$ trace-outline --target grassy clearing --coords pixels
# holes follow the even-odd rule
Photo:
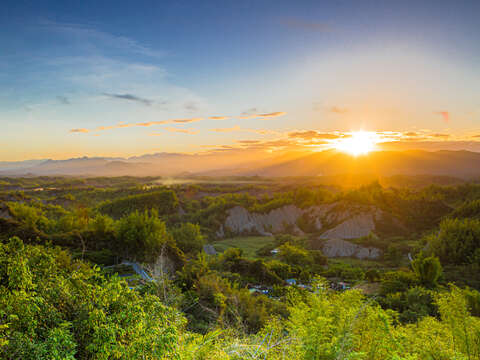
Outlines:
[[[253,259],[258,257],[256,253],[257,251],[266,245],[274,243],[274,238],[266,236],[247,236],[245,237],[236,237],[218,241],[212,244],[218,252],[223,252],[229,248],[239,248],[243,250],[244,255],[248,258]]]

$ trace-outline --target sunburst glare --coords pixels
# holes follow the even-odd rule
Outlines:
[[[354,156],[358,156],[368,154],[369,152],[374,151],[379,140],[378,134],[374,132],[363,131],[349,132],[349,136],[338,140],[334,143],[334,147],[336,150],[344,152]]]

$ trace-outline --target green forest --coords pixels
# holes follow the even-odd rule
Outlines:
[[[54,177],[0,178],[0,359],[313,359],[472,360],[480,358],[480,184],[474,182],[446,185],[408,186],[414,179],[395,185],[375,181],[359,186],[325,185],[310,179],[287,181],[266,178],[254,184],[237,183],[202,183],[165,186],[154,177],[82,178]],[[372,219],[374,232],[342,240],[355,249],[375,249],[376,257],[332,256],[325,245],[331,240],[327,235],[344,223],[353,228],[351,219]],[[262,231],[245,225],[270,219],[282,211],[299,214],[292,222],[265,226]],[[240,208],[249,218],[232,218],[232,210]],[[242,231],[235,228],[235,221],[243,226]]]

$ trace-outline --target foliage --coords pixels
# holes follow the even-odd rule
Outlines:
[[[201,233],[200,226],[195,224],[187,223],[182,223],[177,227],[172,229],[171,233],[179,249],[180,249],[185,253],[197,253],[201,251],[205,242],[203,235]]]
[[[427,239],[432,253],[439,257],[442,263],[459,265],[464,264],[480,262],[480,220],[472,219],[445,219],[440,225],[438,233],[430,235]]]
[[[178,205],[178,200],[174,191],[170,190],[163,190],[161,191],[152,192],[144,194],[132,195],[126,197],[104,202],[99,205],[98,208],[101,213],[106,214],[116,219],[135,211],[143,212],[146,210],[156,210],[158,214],[163,215],[174,213]]]
[[[420,283],[424,286],[428,288],[433,288],[437,286],[438,279],[442,276],[442,268],[440,262],[438,258],[433,256],[429,257],[425,257],[421,253],[416,259],[412,261],[412,267]]]
[[[150,212],[146,211],[142,213],[136,211],[120,219],[117,226],[117,237],[118,245],[122,251],[125,257],[134,259],[141,262],[154,262],[162,253],[174,255],[177,261],[182,261],[182,254],[179,253],[171,236],[167,231],[165,223],[159,219],[156,210]]]
[[[48,249],[38,246],[24,245],[20,239],[12,238],[9,243],[0,245],[0,310],[3,327],[1,336],[3,345],[0,349],[1,358],[32,359],[104,359],[171,358],[177,356],[179,332],[183,325],[183,320],[176,312],[162,305],[156,297],[150,295],[140,296],[127,288],[123,282],[115,278],[108,280],[103,277],[97,269],[87,267],[84,263],[72,261],[68,254],[57,249]]]

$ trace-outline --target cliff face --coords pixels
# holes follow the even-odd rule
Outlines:
[[[297,225],[299,220],[302,216],[308,218],[316,230],[321,233],[319,237],[320,241],[327,240],[322,248],[326,256],[333,257],[352,257],[373,259],[381,256],[381,250],[374,248],[367,248],[345,241],[345,239],[354,239],[366,236],[376,231],[376,221],[380,220],[384,215],[382,211],[372,206],[354,205],[337,202],[310,207],[305,209],[301,209],[293,205],[284,206],[264,214],[250,212],[243,207],[237,206],[229,210],[227,218],[223,225],[217,232],[217,236],[223,237],[226,231],[236,234],[250,234],[254,233],[266,236],[284,232],[288,229],[299,236],[304,234]]]
[[[300,234],[300,230],[296,225],[299,217],[303,215],[303,211],[297,207],[292,205],[288,205],[274,210],[266,214],[255,213],[251,213],[244,208],[239,206],[237,206],[229,210],[229,214],[225,222],[225,228],[235,233],[250,233],[255,232],[259,234],[268,236],[275,233],[279,233],[285,230],[285,226],[294,226],[295,230]]]
[[[325,242],[322,249],[324,255],[328,257],[354,257],[360,259],[378,259],[381,255],[381,250],[373,247],[363,247],[359,245],[343,240],[339,239],[330,239]]]
[[[238,206],[234,207],[228,211],[228,215],[223,227],[225,229],[236,234],[249,233],[257,233],[261,235],[270,235],[283,232],[288,227],[297,233],[302,233],[297,225],[299,218],[305,215],[313,223],[314,227],[317,231],[325,230],[321,236],[322,239],[338,238],[343,239],[350,239],[366,236],[371,232],[375,232],[375,221],[379,220],[383,215],[381,211],[371,206],[347,206],[341,203],[332,203],[310,207],[305,209],[301,209],[294,205],[289,205],[278,208],[264,214],[260,213],[252,213],[242,207]],[[217,234],[221,235],[224,232],[220,228]]]
[[[369,213],[365,213],[356,215],[342,222],[338,225],[333,228],[326,231],[319,237],[325,239],[353,239],[368,236],[370,233],[375,231],[375,227],[374,216]]]

